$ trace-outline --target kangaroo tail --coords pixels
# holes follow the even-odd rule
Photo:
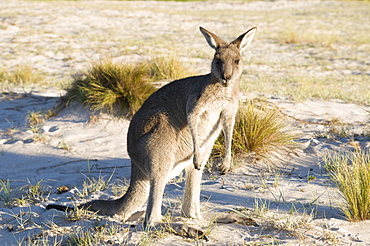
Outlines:
[[[46,207],[47,210],[54,209],[66,212],[68,212],[74,209],[74,206],[69,206],[54,204],[48,204]]]

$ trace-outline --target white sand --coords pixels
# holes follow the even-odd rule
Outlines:
[[[56,89],[47,91],[35,92],[30,96],[18,98],[4,95],[0,96],[0,180],[11,180],[12,196],[19,197],[22,193],[18,189],[29,182],[33,184],[41,180],[44,188],[51,192],[50,196],[44,201],[25,206],[4,206],[0,200],[0,245],[17,245],[28,237],[37,238],[42,233],[59,241],[63,234],[81,228],[88,229],[98,223],[102,225],[109,224],[122,228],[118,235],[109,239],[114,246],[126,239],[128,245],[134,245],[143,238],[139,219],[129,223],[137,226],[132,228],[118,220],[102,216],[97,220],[68,221],[62,212],[44,209],[48,203],[71,203],[70,198],[89,176],[97,179],[102,176],[107,180],[113,174],[112,182],[130,178],[130,160],[126,150],[126,137],[129,121],[122,119],[118,120],[105,116],[96,122],[90,122],[91,113],[81,106],[73,105],[41,125],[40,133],[34,133],[25,125],[28,112],[51,109],[62,92]],[[311,100],[300,103],[296,103],[283,98],[271,98],[270,101],[282,109],[291,119],[294,130],[302,132],[302,148],[298,157],[290,159],[275,173],[266,173],[258,166],[246,163],[233,172],[223,176],[204,174],[201,197],[203,211],[242,208],[252,210],[257,202],[269,204],[269,210],[266,214],[270,219],[255,218],[261,226],[256,227],[231,224],[227,225],[217,224],[211,233],[209,242],[200,242],[209,245],[241,245],[255,242],[266,243],[278,243],[282,245],[370,245],[370,222],[350,223],[336,207],[341,201],[336,188],[330,180],[322,166],[322,156],[329,151],[344,151],[354,149],[348,138],[332,140],[316,137],[315,133],[328,131],[323,122],[336,118],[350,124],[350,128],[355,132],[363,132],[365,124],[369,120],[370,107],[334,101],[319,101]],[[15,56],[7,62],[1,61],[11,67],[22,59],[33,59],[35,67],[57,73],[61,78],[99,56],[93,52],[91,54],[86,46],[92,43],[86,41],[85,47],[59,35],[51,44],[62,47],[71,42],[75,53],[81,47],[81,51],[69,60],[65,60],[68,51],[43,56],[27,56],[27,47],[23,48],[20,56]],[[56,10],[44,8],[48,4],[41,2],[12,2],[5,5],[10,9],[17,3],[20,14],[29,6],[46,15],[37,15],[23,20],[34,22],[48,20],[49,28],[57,26],[65,32],[69,32],[67,21],[58,11],[55,23],[47,13],[51,15]],[[163,211],[170,209],[174,215],[179,214],[178,204],[181,199],[184,182],[180,179],[175,182],[168,184],[165,193]],[[98,17],[93,18],[94,14],[85,9],[71,6],[70,10],[79,14],[74,17],[80,22],[81,31],[85,29],[95,31],[94,26],[102,25]],[[9,42],[8,49],[15,49],[17,44],[10,42],[11,38],[15,38],[20,28],[19,23],[22,18],[18,15],[9,19],[19,24],[0,30],[2,44]],[[194,241],[169,234],[154,240],[160,245],[195,245]],[[247,6],[256,10],[268,7],[285,8],[296,3],[283,1],[275,4],[271,2],[254,2]],[[92,194],[87,199],[105,198],[114,198],[111,189]],[[291,232],[278,229],[278,224],[284,222],[299,226]],[[359,137],[355,139],[362,148],[370,148],[370,138]],[[161,24],[161,16],[153,17],[157,22],[152,31],[168,32]],[[210,5],[215,8],[222,8],[221,3],[195,3],[194,8],[204,8]],[[72,191],[56,195],[56,188],[63,185],[70,187]],[[104,18],[104,25],[116,25],[113,16],[111,22]],[[122,13],[118,10],[104,10],[114,16]],[[288,213],[294,206],[302,215]],[[82,23],[80,16],[85,10],[88,14]],[[148,3],[140,2],[138,6],[145,4],[158,7],[157,3]],[[312,220],[307,221],[307,216],[313,211],[314,215]],[[43,141],[34,141],[37,134],[42,137]],[[151,16],[147,12],[142,11],[135,14]],[[149,29],[145,23],[140,26],[141,30]],[[173,8],[180,8],[179,4],[169,3]],[[306,5],[302,2],[298,2],[296,8]],[[316,180],[308,181],[308,176],[314,176]],[[238,8],[237,4],[231,3],[229,7]],[[134,20],[126,17],[127,25]],[[40,46],[48,45],[48,41],[43,41]],[[54,222],[58,230],[50,228]],[[188,24],[178,28],[188,29]],[[207,227],[208,223],[202,222],[203,227]],[[202,72],[209,66],[203,65]],[[69,6],[62,6],[63,12]],[[121,34],[129,37],[134,34]],[[40,38],[35,34],[36,41]],[[183,3],[188,7],[189,3]]]
[[[40,179],[45,187],[49,186],[52,193],[47,201],[24,207],[2,207],[0,230],[1,239],[4,245],[13,245],[21,239],[42,232],[34,224],[41,225],[51,220],[66,230],[76,224],[87,227],[91,221],[68,222],[61,212],[44,210],[45,204],[53,202],[63,203],[70,202],[71,193],[55,194],[56,188],[63,185],[80,188],[86,176],[97,178],[103,175],[107,180],[113,172],[113,180],[129,179],[130,171],[130,162],[126,150],[126,135],[129,122],[125,120],[100,120],[96,123],[88,123],[90,112],[78,106],[69,107],[42,125],[43,135],[46,139],[44,143],[32,141],[34,134],[24,128],[25,116],[29,110],[50,109],[57,98],[44,97],[41,94],[17,99],[2,101],[0,105],[1,118],[8,120],[1,125],[1,178],[11,180],[12,188],[20,187],[27,184],[27,179],[33,184]],[[278,170],[280,179],[276,188],[273,185],[275,179],[273,174],[267,178],[267,188],[263,188],[260,169],[247,163],[232,173],[211,178],[209,174],[205,175],[202,187],[203,210],[212,209],[216,211],[241,207],[252,209],[256,200],[261,199],[270,203],[270,213],[275,216],[289,211],[294,204],[299,211],[310,213],[313,209],[317,214],[314,221],[310,222],[312,228],[303,234],[307,237],[304,242],[322,244],[327,240],[323,238],[324,227],[333,233],[344,243],[350,242],[363,245],[370,241],[369,222],[353,223],[346,222],[341,213],[334,207],[339,201],[336,189],[329,179],[320,165],[320,157],[330,150],[343,151],[351,148],[347,139],[333,141],[313,138],[313,131],[303,127],[305,138],[300,140],[305,146],[299,157],[290,160],[289,164]],[[271,100],[292,116],[319,122],[332,116],[338,117],[337,107],[343,109],[339,117],[351,116],[350,121],[364,121],[365,113],[369,108],[343,103],[312,101],[298,104],[282,100]],[[231,241],[235,244],[251,241],[268,234],[285,243],[293,243],[299,240],[286,232],[269,228],[262,219],[256,218],[263,226],[258,228],[235,225],[217,225],[211,235],[211,244],[225,244]],[[180,200],[184,181],[167,185],[164,208],[170,208]],[[32,211],[33,215],[31,221],[27,222],[24,229],[19,228],[19,224],[13,216],[21,211]],[[174,236],[158,240],[166,244],[177,244],[179,240],[187,245],[186,241]],[[111,190],[97,193],[89,198],[112,198]],[[314,113],[318,105],[326,109],[324,113]],[[60,149],[62,141],[70,147],[70,151]],[[9,131],[10,123],[20,131],[13,133]],[[369,139],[359,140],[361,145],[369,145]],[[316,176],[315,180],[310,182],[306,181],[308,176]],[[103,217],[103,224],[111,219]],[[268,241],[272,239],[265,238],[257,240]],[[138,235],[129,242],[134,243]],[[14,228],[12,232],[8,230],[9,226]],[[293,217],[289,220],[300,220]],[[249,188],[245,189],[247,183]]]

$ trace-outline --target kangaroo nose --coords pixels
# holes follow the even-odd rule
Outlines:
[[[228,81],[231,80],[232,76],[233,75],[226,75],[228,76],[224,76],[224,80]]]
[[[228,75],[224,74],[222,76],[222,81],[223,79],[224,83],[226,83],[230,81],[232,77],[232,75]]]
[[[227,86],[230,81],[232,78],[232,76],[230,75],[225,75],[225,73],[222,77],[222,84],[226,86]]]
[[[224,66],[222,70],[222,79],[227,82],[227,81],[231,80],[232,76],[232,67],[227,65],[228,64],[224,64]]]

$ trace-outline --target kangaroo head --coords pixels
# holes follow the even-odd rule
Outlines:
[[[243,69],[243,65],[241,52],[248,47],[251,43],[254,36],[256,32],[256,27],[252,28],[246,32],[230,43],[224,41],[216,35],[214,33],[210,32],[202,27],[200,27],[200,30],[206,39],[211,48],[215,49],[215,53],[211,68],[211,73],[220,81],[226,86],[232,81],[235,81],[241,74]]]

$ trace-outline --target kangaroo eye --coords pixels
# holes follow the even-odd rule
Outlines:
[[[237,64],[238,65],[240,61],[241,60],[235,60],[235,64]]]

